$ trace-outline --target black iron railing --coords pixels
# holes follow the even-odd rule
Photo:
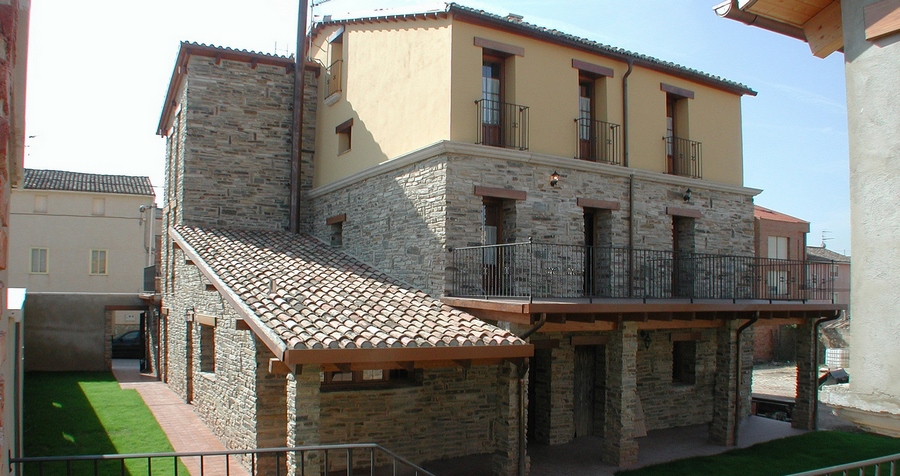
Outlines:
[[[602,121],[582,118],[576,120],[577,125],[578,155],[579,159],[601,162],[616,165],[620,164],[620,154],[621,142],[619,125]]]
[[[243,472],[241,462],[250,470],[250,474],[285,475],[289,474],[304,475],[339,474],[353,475],[400,474],[418,476],[435,476],[429,472],[377,444],[360,444],[330,445],[202,452],[157,453],[10,458],[10,471],[15,470],[15,474],[52,474],[81,475],[118,474],[122,475],[159,474],[161,468],[166,474],[179,475],[179,462],[190,468],[193,476],[216,475],[228,475],[232,471]]]
[[[325,97],[327,97],[342,90],[342,60],[335,60],[326,70],[326,85],[327,93]]]
[[[701,178],[702,174],[702,144],[699,142],[673,136],[669,136],[664,138],[666,142],[667,168],[667,172],[670,174],[694,178]]]
[[[476,100],[478,125],[476,143],[499,147],[528,150],[529,108],[525,106],[484,99]]]
[[[460,297],[619,298],[749,299],[776,300],[831,301],[833,297],[833,282],[830,272],[833,263],[759,258],[753,257],[605,247],[593,247],[525,242],[521,243],[465,247],[452,250],[448,290],[450,295]]]

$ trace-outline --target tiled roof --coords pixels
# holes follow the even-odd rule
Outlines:
[[[402,10],[401,13],[388,9],[374,11],[357,17],[345,18],[331,20],[319,24],[378,21],[382,20],[395,21],[399,18],[412,18],[433,15],[439,12],[469,14],[503,27],[512,29],[531,36],[542,36],[587,49],[602,55],[632,60],[639,64],[711,83],[742,94],[756,95],[755,91],[743,84],[671,62],[604,44],[557,30],[502,16],[454,3],[445,3],[443,9],[424,9],[414,12]]]
[[[754,208],[754,214],[755,218],[792,223],[808,224],[807,221],[784,214],[761,206],[755,205]]]
[[[824,261],[845,262],[849,263],[851,261],[850,257],[825,248],[826,247],[807,246],[806,250],[808,259],[814,261]]]
[[[526,343],[509,332],[493,326],[415,290],[311,237],[275,231],[208,229],[176,226],[175,233],[242,302],[291,349],[430,348],[439,347],[520,345]]]
[[[121,194],[155,196],[149,177],[143,176],[109,175],[52,170],[25,169],[22,189],[89,192]]]

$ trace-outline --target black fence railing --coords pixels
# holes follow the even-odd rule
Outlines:
[[[811,301],[833,301],[832,263],[759,258],[753,257],[605,247],[593,247],[525,242],[512,244],[490,245],[457,248],[452,250],[448,289],[450,295],[460,297],[603,298],[650,298],[792,300]]]
[[[153,266],[144,267],[143,274],[143,292],[156,292],[157,267],[155,265]]]
[[[666,142],[667,168],[667,172],[670,174],[694,178],[702,178],[702,143],[682,138],[671,136],[663,138]]]
[[[616,165],[620,164],[620,154],[621,144],[620,125],[597,120],[582,118],[576,120],[577,126],[578,154],[577,158]]]
[[[193,476],[213,475],[218,476],[244,472],[246,467],[251,475],[262,474],[278,476],[290,474],[299,476],[328,474],[365,475],[390,475],[435,476],[431,473],[375,443],[359,444],[332,445],[201,452],[158,453],[10,458],[10,469],[18,474],[53,475],[100,475],[179,474],[179,467],[188,469]]]
[[[529,108],[525,106],[484,99],[476,100],[478,125],[476,143],[493,146],[523,150],[528,150]]]
[[[335,60],[326,70],[326,87],[327,91],[326,98],[342,90],[342,60]]]

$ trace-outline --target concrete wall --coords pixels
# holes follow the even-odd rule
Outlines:
[[[31,292],[139,293],[143,287],[143,270],[147,262],[141,206],[153,206],[154,196],[16,189],[12,194],[11,206],[10,265],[10,282],[12,286],[26,288]],[[48,272],[44,274],[30,273],[31,248],[48,248]],[[107,251],[107,273],[102,275],[90,275],[91,253],[94,249]],[[36,210],[36,200],[46,200],[46,211]],[[103,202],[102,214],[95,214],[94,203],[99,200]]]
[[[25,370],[30,371],[102,371],[111,369],[111,339],[114,335],[112,312],[107,310],[106,306],[125,306],[146,310],[146,305],[136,295],[102,294],[34,293],[28,292],[25,303],[24,340],[25,344]]]

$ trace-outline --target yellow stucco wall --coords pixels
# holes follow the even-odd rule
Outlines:
[[[378,23],[346,26],[343,36],[344,80],[340,99],[332,105],[321,104],[318,110],[315,186],[326,184],[410,151],[449,137],[450,65],[450,19],[432,19],[390,23]],[[338,27],[329,27],[316,36],[309,54],[324,64],[328,63],[327,39]],[[337,155],[338,139],[334,128],[351,117],[354,121],[351,134],[352,145],[350,151]],[[320,99],[325,95],[325,75],[320,76]]]
[[[574,59],[613,69],[613,76],[605,79],[606,107],[596,113],[597,118],[621,125],[623,121],[623,79],[628,64],[584,51],[457,20],[436,19],[362,25],[347,25],[343,40],[347,82],[344,95],[336,104],[320,106],[315,186],[320,186],[442,139],[473,143],[477,140],[477,115],[475,101],[481,98],[482,47],[474,45],[476,37],[524,48],[524,56],[511,56],[506,61],[505,101],[529,107],[529,151],[569,158],[577,156],[578,70],[571,66]],[[665,174],[666,93],[660,89],[660,82],[693,91],[695,98],[687,100],[689,139],[703,143],[703,179],[733,185],[743,185],[740,96],[635,65],[629,80],[629,166]],[[338,157],[334,127],[350,118],[354,118],[352,150]],[[337,27],[331,27],[318,34],[311,54],[327,63],[327,48],[320,45]]]

